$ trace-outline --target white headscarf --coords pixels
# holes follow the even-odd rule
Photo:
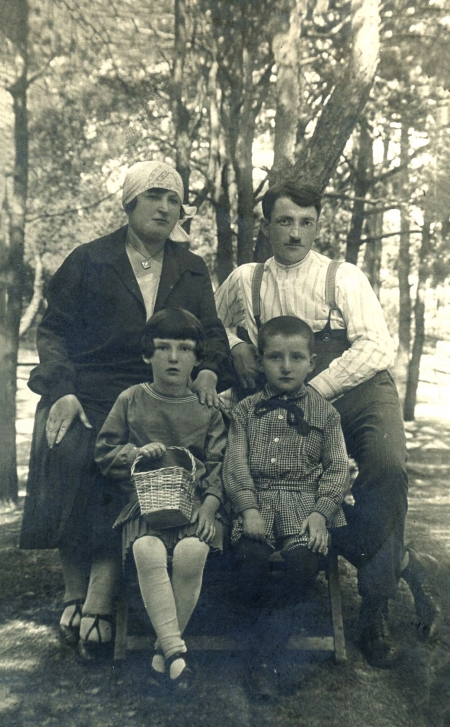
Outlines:
[[[177,193],[182,203],[184,196],[184,188],[182,178],[176,170],[169,166],[161,162],[155,161],[147,161],[145,162],[137,162],[129,168],[124,181],[122,197],[122,203],[123,207],[130,202],[138,195],[152,188],[161,188]],[[169,236],[170,239],[179,242],[189,241],[190,237],[178,222],[177,222]],[[182,204],[183,220],[190,219],[196,214],[197,207]]]

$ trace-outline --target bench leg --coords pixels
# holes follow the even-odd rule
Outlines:
[[[333,632],[335,661],[339,663],[346,661],[345,639],[343,626],[342,607],[340,588],[338,558],[335,551],[331,549],[328,556],[328,582]]]
[[[128,602],[125,596],[120,598],[117,604],[116,621],[116,627],[114,651],[114,660],[122,660],[126,658],[127,650],[128,628]]]

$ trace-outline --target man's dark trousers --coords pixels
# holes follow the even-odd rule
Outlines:
[[[348,527],[333,530],[333,541],[342,555],[358,569],[358,586],[360,595],[364,598],[382,600],[395,597],[404,553],[404,529],[407,507],[406,445],[401,408],[395,384],[389,372],[383,371],[343,395],[333,404],[340,414],[342,426],[348,451],[358,464],[359,474],[353,485],[352,492],[355,502],[354,506],[343,505]]]

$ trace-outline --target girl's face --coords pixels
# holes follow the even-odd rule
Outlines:
[[[304,382],[308,374],[313,371],[317,355],[310,353],[307,339],[298,334],[289,336],[277,334],[268,338],[262,358],[262,367],[268,383],[279,393],[289,393],[299,388]]]
[[[191,374],[194,367],[200,363],[195,351],[196,345],[195,341],[188,339],[183,340],[154,338],[154,353],[150,358],[144,357],[144,361],[152,366],[155,389],[164,394],[178,396],[183,394],[187,386]]]

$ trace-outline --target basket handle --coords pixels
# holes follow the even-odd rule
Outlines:
[[[195,479],[196,471],[196,463],[195,459],[189,450],[183,447],[173,446],[167,448],[173,450],[175,449],[184,451],[188,454],[191,461],[192,470],[191,474],[194,480]],[[143,455],[138,455],[132,464],[131,471],[131,475],[133,475],[138,462],[146,457]]]

